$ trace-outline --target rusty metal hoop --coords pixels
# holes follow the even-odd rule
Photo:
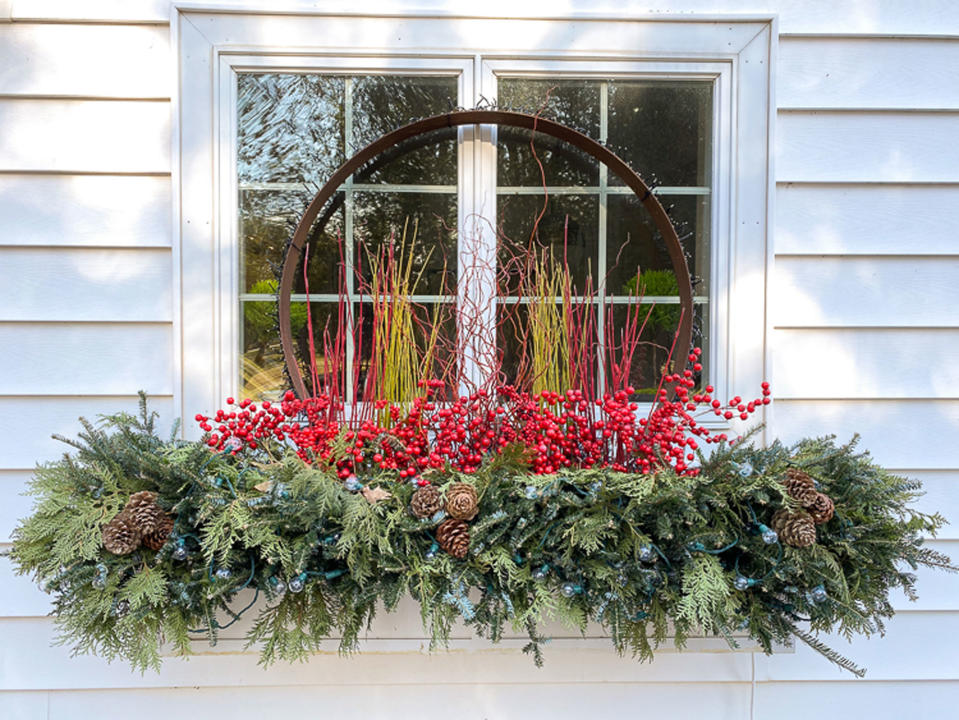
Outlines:
[[[416,121],[384,135],[359,151],[341,165],[314,197],[303,214],[295,231],[283,263],[279,291],[279,324],[281,343],[288,372],[298,398],[308,397],[304,380],[295,356],[290,317],[291,297],[297,264],[309,238],[311,228],[320,211],[349,177],[376,156],[408,139],[441,129],[467,125],[497,125],[533,130],[570,144],[604,164],[630,188],[650,214],[665,243],[678,284],[682,311],[673,363],[673,372],[680,372],[685,366],[692,336],[693,306],[691,279],[679,238],[664,208],[643,180],[618,156],[600,143],[568,126],[530,114],[501,110],[459,110]]]

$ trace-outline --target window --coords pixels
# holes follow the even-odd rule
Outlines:
[[[545,116],[576,126],[609,145],[649,179],[681,227],[694,284],[697,342],[706,346],[708,379],[720,389],[763,376],[765,244],[767,219],[770,22],[755,21],[511,21],[447,18],[268,16],[181,11],[177,25],[181,64],[179,147],[181,334],[184,361],[180,401],[184,413],[210,409],[226,394],[267,395],[285,385],[273,327],[274,272],[294,222],[319,185],[351,152],[410,119],[496,98],[501,106],[545,107]],[[344,185],[341,202],[313,247],[307,276],[312,324],[325,324],[336,301],[336,271],[341,251],[348,266],[362,268],[364,248],[401,235],[407,217],[417,224],[418,300],[428,307],[455,303],[476,279],[459,278],[466,237],[478,237],[495,265],[497,241],[526,239],[544,199],[543,179],[530,153],[528,135],[480,125],[459,129]],[[667,269],[652,229],[627,191],[601,167],[539,136],[534,144],[544,164],[548,207],[538,226],[540,241],[565,257],[576,282],[583,284],[587,267],[598,280],[594,331],[601,341],[635,283],[635,272]],[[665,278],[645,277],[656,302],[660,345],[678,301]],[[528,298],[506,278],[501,284],[500,312],[512,305],[520,313]],[[661,359],[652,348],[636,384],[648,387]],[[294,296],[293,324],[304,323],[306,284]],[[346,274],[352,304],[364,302],[355,278]],[[517,343],[502,337],[508,363]]]

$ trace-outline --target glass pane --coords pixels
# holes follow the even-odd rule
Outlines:
[[[292,224],[305,206],[300,198],[291,193],[268,191],[241,190],[239,197],[239,230],[241,261],[241,287],[243,292],[256,293],[271,292],[262,288],[276,280],[275,268],[277,258],[281,258],[288,239],[292,233]]]
[[[642,176],[648,180],[655,177],[657,184],[669,186],[710,186],[710,148],[712,105],[712,84],[708,82],[676,82],[613,80],[609,82],[608,141],[610,146]],[[620,179],[610,176],[610,184],[621,184]]]
[[[263,73],[259,74],[239,74],[238,79],[238,175],[240,183],[261,182],[311,182],[320,186],[344,160],[344,78],[320,75]]]
[[[240,395],[253,399],[277,400],[289,386],[285,371],[285,364],[277,330],[277,302],[248,301],[241,304],[243,315],[243,339]],[[337,328],[336,306],[328,303],[310,303],[309,322],[306,303],[294,302],[291,306],[291,324],[298,362],[308,388],[310,387],[310,356],[309,327],[313,328],[318,371],[321,375],[328,367],[324,357],[324,333],[335,335]]]
[[[528,277],[527,262],[531,251],[544,252],[558,262],[566,262],[569,268],[575,292],[584,292],[587,278],[597,266],[599,199],[594,195],[552,195],[548,197],[544,211],[544,195],[498,195],[497,202],[499,245],[498,251],[499,293],[512,295],[521,294],[523,278]]]
[[[607,226],[607,273],[606,291],[608,295],[626,295],[635,292],[636,274],[651,271],[667,271],[672,275],[672,264],[662,237],[645,208],[634,195],[611,195],[608,199]],[[684,249],[690,274],[693,280],[693,290],[696,295],[708,294],[709,255],[708,248],[708,196],[674,196],[659,198],[669,212]],[[678,294],[674,275],[671,292],[651,292],[652,284],[647,289],[647,294],[667,295]],[[661,283],[656,283],[657,290],[669,289]]]
[[[582,389],[591,395],[596,382],[598,363],[597,325],[596,306],[587,300],[574,301],[568,305],[558,302],[551,303],[550,311],[543,315],[544,305],[537,303],[500,303],[497,308],[497,341],[501,356],[499,368],[500,382],[513,385],[525,390],[555,389],[559,393],[571,388]]]
[[[353,196],[354,231],[356,259],[361,285],[368,288],[372,280],[371,258],[379,257],[386,249],[391,241],[395,243],[394,261],[403,266],[408,260],[410,283],[414,294],[440,295],[455,291],[457,259],[456,252],[457,203],[455,195],[437,194],[357,192]]]
[[[364,399],[371,388],[368,384],[385,389],[380,394],[389,400],[401,402],[411,399],[396,389],[414,387],[421,380],[437,379],[445,381],[445,391],[437,393],[437,397],[449,397],[455,392],[458,367],[456,345],[456,312],[454,303],[420,303],[402,304],[397,308],[364,301],[353,305],[356,325],[355,347],[359,374],[358,399]],[[383,358],[375,368],[372,362],[375,349],[377,358]]]
[[[497,137],[497,181],[499,186],[542,186],[543,178],[537,159],[542,165],[547,185],[556,186],[597,185],[599,176],[598,164],[591,158],[565,143],[560,142],[540,133],[533,137],[531,132],[518,129],[500,128]],[[523,108],[531,113],[541,109],[543,117],[580,129],[593,138],[598,137],[600,114],[600,86],[598,82],[586,80],[543,80],[516,78],[500,79],[498,103],[502,106]],[[536,153],[535,158],[530,145],[531,137]]]
[[[410,122],[414,116],[425,117],[446,112],[457,105],[457,80],[453,77],[419,77],[370,76],[354,78],[352,91],[353,113],[352,147],[357,151],[386,134]],[[375,169],[355,178],[359,182],[371,183],[455,185],[457,180],[457,134],[455,129],[448,129],[419,138],[377,160]]]
[[[628,350],[631,329],[643,328],[633,351],[628,374],[629,381],[611,389],[620,389],[626,385],[631,385],[637,390],[635,395],[639,400],[651,401],[654,397],[661,377],[668,365],[672,346],[681,315],[679,304],[644,304],[631,308],[625,305],[607,306],[607,324],[606,341],[619,362],[624,350]],[[706,349],[708,322],[708,310],[706,305],[697,305],[694,309],[692,345]],[[695,378],[698,383],[703,375],[699,373]],[[612,383],[615,378],[609,377],[606,382]],[[676,348],[676,353],[689,351]],[[704,364],[703,373],[709,373]]]
[[[292,237],[296,225],[310,198],[300,193],[278,190],[240,190],[241,287],[245,293],[276,293],[278,273],[282,265],[286,245]],[[336,293],[339,281],[338,272],[340,257],[339,241],[342,236],[343,224],[342,193],[328,209],[331,215],[321,215],[314,227],[310,242],[309,255],[310,268],[309,289],[310,294]],[[302,275],[302,267],[297,267],[293,293],[305,293],[306,288]]]

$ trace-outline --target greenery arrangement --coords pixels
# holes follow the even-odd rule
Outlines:
[[[583,630],[590,620],[599,623],[617,651],[647,659],[670,636],[679,647],[692,634],[747,635],[769,652],[776,643],[798,638],[851,672],[863,671],[815,638],[817,632],[876,634],[893,612],[888,593],[897,587],[913,598],[916,566],[952,569],[948,558],[922,545],[945,521],[910,509],[920,485],[882,470],[851,443],[838,446],[830,437],[803,441],[792,447],[720,440],[683,470],[665,461],[646,472],[620,472],[605,464],[531,472],[529,446],[519,442],[500,446],[463,470],[447,462],[420,470],[416,481],[397,482],[396,469],[354,462],[344,479],[342,460],[356,439],[345,427],[330,437],[327,458],[311,450],[308,463],[289,443],[262,436],[255,449],[234,443],[217,452],[208,443],[159,438],[143,397],[140,417],[119,414],[85,425],[71,455],[38,468],[32,485],[37,507],[16,531],[11,558],[53,595],[61,640],[77,651],[124,658],[140,670],[159,667],[164,644],[179,654],[190,654],[192,637],[205,636],[212,642],[262,595],[247,642],[260,649],[263,663],[304,658],[334,636],[343,652],[351,652],[379,609],[392,610],[407,593],[417,601],[433,648],[445,644],[455,621],[496,642],[513,627],[528,632],[527,652],[542,663],[541,623],[554,617]],[[382,448],[397,442],[386,433],[368,444]]]
[[[481,250],[466,243],[458,277],[464,287],[482,287],[494,276],[496,298],[466,293],[454,303],[416,304],[427,255],[415,251],[417,228],[363,256],[365,268],[338,265],[339,293],[324,327],[314,328],[309,292],[309,245],[302,256],[305,303],[291,316],[310,397],[233,401],[212,416],[196,415],[203,439],[160,438],[144,395],[139,416],[119,414],[88,423],[62,460],[38,466],[31,488],[37,505],[16,530],[10,555],[22,574],[31,574],[52,596],[61,641],[77,651],[127,659],[136,669],[158,668],[167,650],[186,656],[199,636],[212,641],[247,613],[257,614],[245,637],[265,663],[305,659],[333,637],[343,652],[353,652],[378,611],[392,611],[407,594],[417,601],[432,648],[445,646],[457,621],[495,643],[512,631],[526,632],[526,652],[542,665],[545,623],[557,619],[582,631],[597,622],[618,652],[648,660],[669,637],[680,647],[697,633],[723,636],[732,647],[746,635],[766,650],[796,638],[856,675],[864,671],[817,639],[817,633],[882,634],[895,587],[914,597],[915,569],[921,565],[954,571],[948,558],[922,545],[945,521],[910,508],[921,486],[877,467],[853,442],[839,446],[829,437],[763,447],[709,428],[701,415],[715,415],[721,429],[770,403],[768,382],[757,398],[720,400],[706,383],[698,347],[675,365],[676,335],[670,347],[642,340],[644,330],[660,331],[680,322],[682,309],[643,303],[643,297],[676,295],[676,276],[668,270],[637,271],[619,315],[603,302],[589,273],[578,288],[566,261],[557,261],[537,237],[542,211],[516,254],[498,252],[496,267],[478,266]],[[265,358],[273,346],[269,303],[248,306],[245,320],[254,341],[246,387],[274,384]],[[265,280],[253,290],[272,293],[277,284]],[[439,297],[457,296],[439,280]],[[494,322],[484,320],[493,304],[499,309]],[[347,291],[349,274],[362,303]]]

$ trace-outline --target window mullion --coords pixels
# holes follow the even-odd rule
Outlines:
[[[344,199],[344,253],[346,289],[349,306],[347,316],[349,342],[346,343],[345,354],[345,372],[344,383],[347,405],[357,400],[353,396],[354,389],[353,384],[355,355],[356,327],[358,320],[353,311],[352,302],[355,292],[355,267],[353,228],[353,177],[352,175],[343,183]],[[352,157],[353,110],[352,103],[352,77],[346,77],[344,84],[344,157]]]
[[[607,241],[607,212],[608,168],[604,163],[599,163],[599,195],[597,251],[597,266],[594,270],[597,281],[596,293],[598,298],[596,324],[597,332],[597,392],[601,393],[605,385],[604,367],[606,311],[605,301],[606,289]],[[604,81],[600,83],[600,106],[599,141],[605,145],[608,137],[608,82]]]

